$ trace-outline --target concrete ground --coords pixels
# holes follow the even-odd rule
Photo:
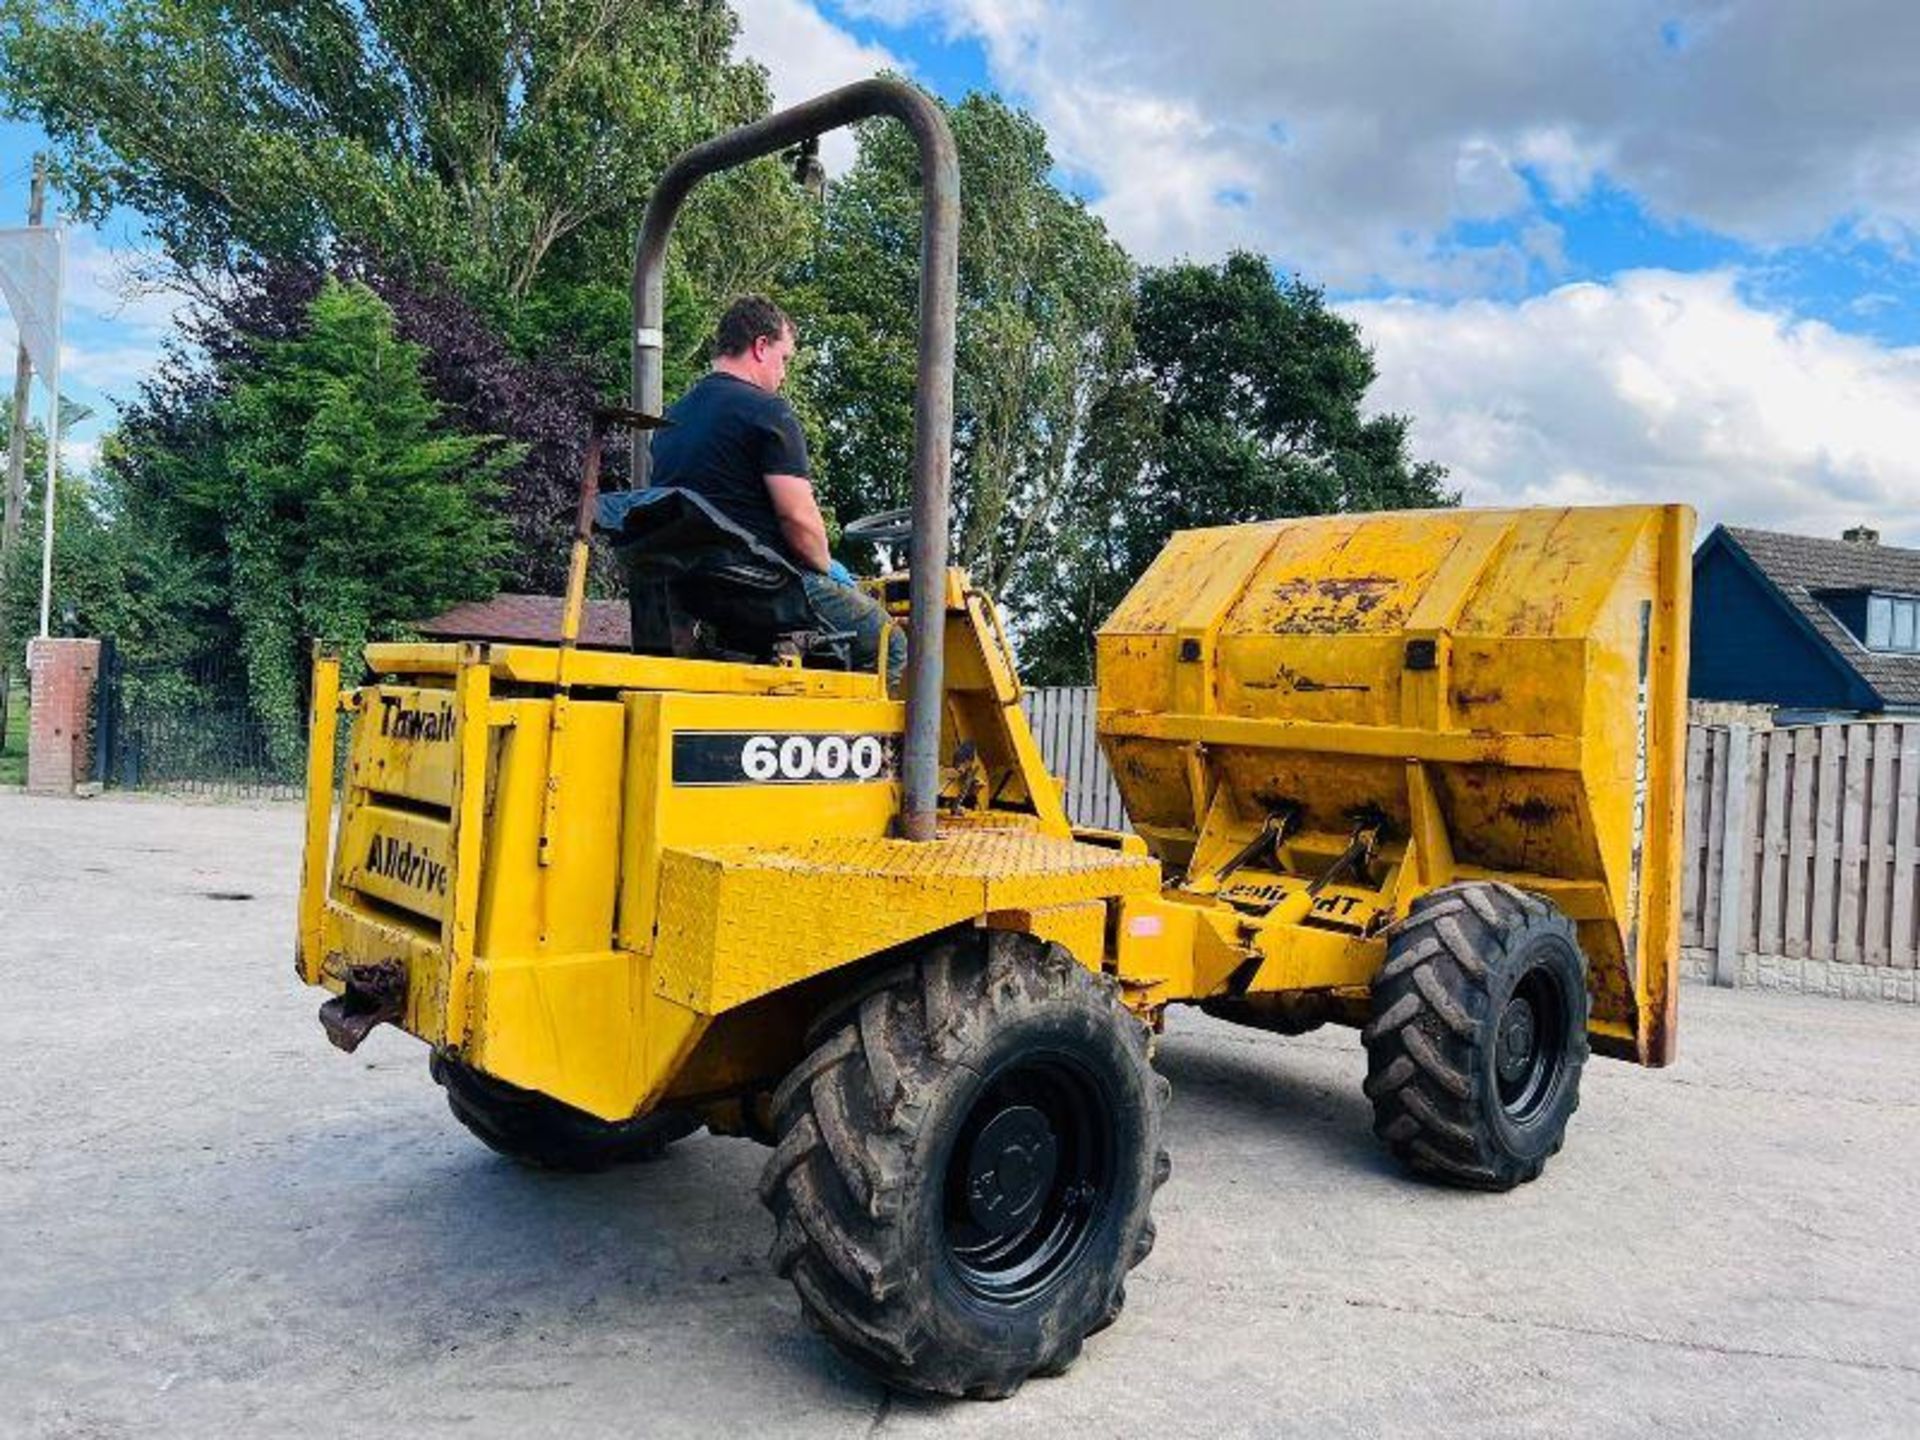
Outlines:
[[[1290,1041],[1181,1016],[1164,1042],[1175,1171],[1159,1202],[1160,1247],[1130,1285],[1130,1310],[1066,1378],[1034,1382],[1005,1404],[936,1404],[890,1396],[823,1348],[764,1259],[770,1226],[751,1193],[763,1152],[745,1141],[692,1138],[659,1164],[586,1179],[528,1173],[492,1156],[452,1123],[415,1042],[385,1030],[349,1059],[327,1046],[289,966],[298,819],[292,806],[199,806],[139,799],[52,801],[0,793],[0,1435],[133,1435],[1056,1435],[1915,1435],[1920,1418],[1920,1009],[1690,988],[1683,1005],[1682,1062],[1661,1073],[1596,1061],[1567,1147],[1542,1181],[1505,1197],[1454,1193],[1403,1180],[1370,1140],[1357,1039],[1337,1029]]]

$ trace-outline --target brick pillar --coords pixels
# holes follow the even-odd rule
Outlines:
[[[49,794],[72,794],[76,785],[90,779],[88,765],[91,709],[101,646],[97,639],[36,638],[29,643],[28,660],[31,688],[31,705],[27,776],[28,791]]]

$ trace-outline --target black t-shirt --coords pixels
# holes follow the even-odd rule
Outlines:
[[[793,409],[778,395],[723,372],[709,372],[665,412],[672,424],[655,432],[650,442],[652,486],[685,488],[709,499],[721,512],[805,570],[809,568],[787,545],[764,480],[767,474],[810,476],[805,440]]]

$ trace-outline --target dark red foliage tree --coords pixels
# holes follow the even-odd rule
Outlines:
[[[487,317],[439,277],[411,278],[370,253],[344,254],[331,269],[338,278],[361,280],[393,309],[399,338],[425,348],[424,368],[429,392],[443,406],[446,423],[465,432],[492,435],[525,446],[524,458],[505,474],[505,500],[514,546],[502,583],[509,589],[556,594],[564,587],[568,537],[590,415],[598,397],[585,362],[569,355],[529,360],[513,351]],[[248,267],[221,304],[198,307],[182,327],[182,337],[122,420],[126,446],[118,480],[150,506],[168,510],[167,462],[201,444],[224,377],[244,371],[264,343],[298,334],[326,273],[307,265],[267,264]],[[193,550],[197,517],[189,512],[165,517]],[[608,459],[607,484],[621,484],[625,463],[616,446]]]

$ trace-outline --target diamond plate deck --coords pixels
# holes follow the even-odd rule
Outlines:
[[[1156,891],[1160,867],[1150,859],[1019,831],[963,830],[923,843],[881,839],[826,840],[782,847],[747,845],[665,850],[654,974],[659,993],[706,1013],[717,1013],[800,980],[937,930],[997,911],[1022,911]]]

